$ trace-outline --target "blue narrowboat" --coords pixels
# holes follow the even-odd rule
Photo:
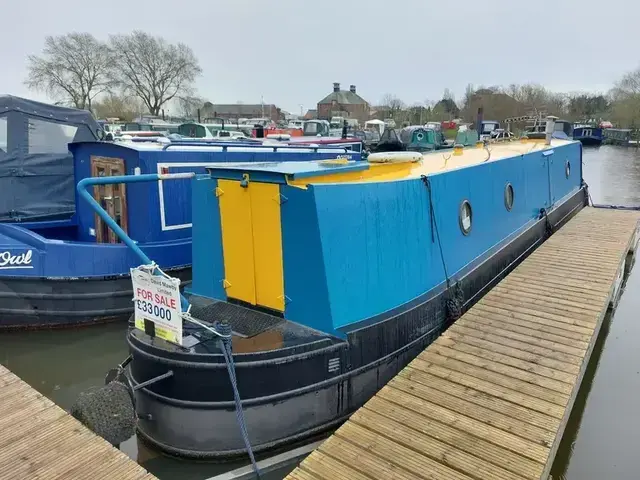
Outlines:
[[[579,140],[583,145],[590,146],[597,146],[601,145],[604,139],[603,129],[599,127],[591,125],[585,124],[575,124],[573,131],[573,140]]]
[[[273,449],[335,427],[371,397],[448,326],[550,234],[580,210],[588,202],[582,178],[582,146],[578,141],[551,139],[552,125],[547,138],[497,143],[489,151],[482,146],[427,153],[406,152],[371,155],[367,161],[350,161],[328,165],[322,162],[218,165],[192,180],[193,282],[187,290],[191,316],[207,326],[224,317],[231,326],[237,382],[251,443],[255,451]],[[135,391],[139,435],[166,452],[182,456],[221,458],[247,453],[234,414],[234,398],[218,337],[185,320],[181,345],[160,339],[146,323],[128,331],[131,385],[146,384]]]
[[[138,265],[138,259],[76,193],[75,183],[88,177],[195,172],[205,173],[205,167],[222,162],[277,162],[295,160],[334,158],[346,149],[329,149],[187,141],[179,142],[101,142],[88,135],[81,137],[77,133],[61,140],[58,157],[52,158],[33,150],[31,170],[43,180],[39,183],[27,177],[23,190],[12,186],[0,190],[5,218],[0,229],[0,327],[11,328],[68,326],[128,318],[133,310],[130,268]],[[187,283],[191,277],[191,183],[185,179],[169,182],[138,183],[129,185],[100,185],[93,187],[93,197],[160,267]],[[12,217],[11,203],[25,202],[31,209],[23,208],[32,215],[47,213],[46,219],[33,220],[26,216]],[[12,136],[18,128],[9,116],[10,143],[20,141]],[[21,188],[23,179],[17,173],[10,179]],[[55,158],[69,161],[63,172]],[[12,164],[0,162],[6,172]],[[29,130],[29,143],[37,138]]]

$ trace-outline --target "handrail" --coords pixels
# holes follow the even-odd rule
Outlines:
[[[272,149],[273,152],[277,152],[278,149],[291,150],[313,150],[314,153],[317,153],[319,149],[325,149],[338,151],[342,150],[346,152],[346,147],[341,145],[324,144],[320,145],[316,144],[312,145],[294,145],[288,144],[274,145],[252,142],[224,142],[194,141],[186,141],[181,140],[177,141],[173,141],[164,145],[162,150],[165,151],[174,146],[221,147],[223,152],[227,152],[229,147],[236,148],[257,148]]]
[[[196,172],[183,172],[185,173],[128,175],[103,177],[90,177],[80,180],[77,185],[77,190],[81,198],[83,198],[95,212],[122,241],[126,245],[138,256],[144,265],[150,265],[154,263],[142,250],[137,244],[115,221],[102,207],[88,191],[87,187],[99,185],[126,184],[158,181],[163,180],[173,180],[193,178]],[[181,306],[183,311],[187,311],[189,303],[181,293]],[[154,274],[159,275],[163,274],[154,269]]]

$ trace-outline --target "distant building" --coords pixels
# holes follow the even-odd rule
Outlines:
[[[306,113],[303,118],[305,120],[310,120],[317,119],[318,117],[318,113],[316,109],[308,109]]]
[[[213,119],[215,118],[236,121],[240,119],[257,118],[270,118],[272,121],[277,122],[285,118],[280,108],[273,104],[213,104],[206,101],[200,112],[201,119]]]
[[[340,83],[334,83],[332,92],[317,103],[317,118],[329,120],[333,117],[340,116],[358,119],[361,123],[369,119],[370,109],[369,103],[357,94],[355,85],[350,85],[350,89],[347,91],[340,90]]]

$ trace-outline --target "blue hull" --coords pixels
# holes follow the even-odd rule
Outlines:
[[[596,146],[601,145],[604,139],[603,129],[596,127],[579,127],[574,129],[573,134],[573,140],[579,140],[583,145],[592,146]]]
[[[223,279],[232,285],[239,277],[228,276],[221,238],[218,198],[206,194],[217,186],[216,174],[196,180],[194,190],[194,260],[191,292],[192,316],[205,321],[227,318],[235,334],[234,347],[238,386],[253,448],[264,451],[296,441],[334,426],[363,404],[480,297],[530,253],[552,232],[583,208],[588,199],[582,180],[582,146],[577,142],[559,142],[552,147],[458,169],[395,181],[351,183],[312,183],[303,189],[286,182],[278,183],[275,169],[269,179],[285,200],[279,205],[285,300],[283,312],[265,309],[228,295]],[[128,334],[133,382],[138,384],[172,369],[172,381],[157,383],[136,391],[137,409],[143,415],[138,425],[141,437],[172,454],[196,457],[223,458],[244,454],[225,366],[215,340],[196,327],[187,330],[196,347],[189,352],[135,329]],[[243,171],[218,171],[218,178],[242,178]],[[461,214],[466,201],[474,213],[467,223]]]

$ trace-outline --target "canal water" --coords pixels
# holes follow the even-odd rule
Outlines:
[[[637,447],[640,443],[640,417],[637,413],[638,396],[640,392],[640,351],[637,347],[640,331],[636,313],[640,310],[640,262],[632,272],[615,314],[606,320],[556,459],[552,473],[553,480],[637,479]],[[105,372],[126,358],[125,325],[112,324],[76,330],[6,333],[0,334],[0,362],[63,408],[68,409],[81,392],[103,384]],[[640,150],[606,146],[594,149],[585,149],[583,160],[584,175],[595,203],[640,205]],[[236,464],[212,464],[183,461],[165,457],[143,445],[134,438],[122,445],[121,449],[162,480],[203,480],[240,466]],[[266,480],[282,479],[289,469],[267,475]]]

